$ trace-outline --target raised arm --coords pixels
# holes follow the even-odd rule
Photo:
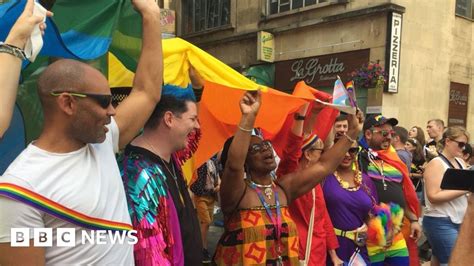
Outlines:
[[[290,202],[295,199],[311,190],[314,187],[326,176],[334,172],[337,167],[343,159],[344,156],[355,140],[362,128],[363,122],[363,115],[360,111],[355,115],[348,116],[349,126],[349,130],[345,136],[343,137],[334,145],[328,150],[323,153],[319,161],[315,164],[309,167],[287,175],[281,179],[280,184],[284,187],[288,194],[288,201]]]
[[[244,192],[246,186],[243,179],[244,177],[244,166],[251,138],[251,134],[261,103],[261,92],[259,91],[255,93],[247,92],[245,94],[240,102],[240,107],[242,114],[241,119],[227,154],[227,159],[225,164],[220,186],[221,204],[222,211],[228,213],[236,207],[237,202]]]
[[[22,62],[20,58],[4,52],[0,52],[0,80],[2,95],[0,98],[0,139],[1,139],[10,125],[17,93],[17,89],[19,85],[19,80]],[[24,49],[26,43],[34,28],[34,26],[40,23],[40,29],[44,32],[46,24],[41,22],[45,17],[37,16],[33,16],[34,0],[28,0],[25,6],[25,9],[16,22],[10,31],[4,43],[8,45],[14,46],[22,50]],[[53,15],[48,11],[47,16]]]
[[[432,203],[437,204],[449,201],[461,196],[467,193],[467,191],[448,190],[444,190],[440,188],[440,187],[444,172],[444,168],[441,162],[437,160],[431,160],[427,165],[423,174],[423,177],[425,181],[425,185],[426,193],[428,200]]]
[[[296,113],[294,121],[285,146],[283,150],[283,155],[277,169],[277,177],[290,173],[296,170],[298,165],[298,161],[301,154],[301,148],[303,139],[303,135],[304,117],[307,112],[309,106],[309,102],[300,108]]]
[[[144,125],[148,119],[160,99],[161,95],[163,79],[163,61],[161,35],[160,16],[160,9],[155,0],[132,0],[134,7],[141,15],[143,28],[142,45],[142,49],[133,83],[133,88],[130,94],[117,108],[117,113],[115,119],[118,125],[120,134],[119,143],[119,147],[122,148],[130,142]]]

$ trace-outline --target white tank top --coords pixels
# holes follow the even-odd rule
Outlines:
[[[425,216],[436,217],[449,217],[452,223],[461,224],[467,208],[468,204],[468,198],[467,194],[459,197],[447,202],[436,204],[434,204],[429,201],[425,191],[424,193],[426,206],[425,212]],[[437,157],[432,160],[439,160],[444,167],[444,173],[449,167],[445,161],[439,157]],[[463,166],[459,161],[461,160],[455,157],[455,159],[463,168]]]

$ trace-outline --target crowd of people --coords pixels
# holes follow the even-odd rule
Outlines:
[[[0,177],[0,265],[86,264],[141,265],[200,265],[205,262],[220,265],[420,265],[417,242],[424,232],[432,249],[432,265],[467,265],[473,261],[473,198],[468,190],[441,190],[443,175],[449,169],[467,169],[473,166],[472,147],[469,143],[469,133],[460,126],[446,127],[440,118],[427,121],[428,141],[422,128],[416,125],[408,130],[398,125],[398,120],[381,115],[341,114],[335,120],[330,134],[323,139],[313,131],[323,105],[312,102],[304,104],[296,113],[281,154],[277,154],[270,140],[255,125],[263,99],[261,91],[245,92],[238,104],[242,113],[234,135],[225,142],[221,150],[196,170],[197,178],[191,185],[185,181],[177,153],[187,147],[190,135],[200,129],[197,104],[193,99],[179,99],[171,95],[162,95],[163,63],[159,17],[160,9],[154,0],[132,0],[143,21],[143,45],[131,94],[116,107],[112,106],[111,92],[106,78],[90,65],[73,60],[61,59],[49,64],[38,80],[38,92],[44,112],[44,127],[39,137],[23,151]],[[6,131],[12,114],[26,41],[37,24],[44,31],[43,18],[33,15],[33,1],[30,0],[0,49],[0,80],[8,97],[1,97],[0,135]],[[12,228],[75,228],[77,236],[74,245],[66,247],[33,245],[33,233],[28,247],[12,247]],[[133,245],[108,242],[103,245],[81,242],[79,232],[84,230],[136,231],[137,242]],[[224,214],[224,232],[217,245],[215,254],[209,254],[207,236],[217,203]],[[53,207],[48,208],[36,203],[46,201]]]

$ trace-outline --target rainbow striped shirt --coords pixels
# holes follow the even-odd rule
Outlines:
[[[367,174],[372,178],[378,180],[382,180],[382,176],[381,173],[383,170],[383,175],[385,176],[385,180],[388,181],[399,183],[401,183],[403,177],[402,173],[398,169],[393,166],[383,162],[382,160],[375,160],[374,162],[370,162],[368,166]]]

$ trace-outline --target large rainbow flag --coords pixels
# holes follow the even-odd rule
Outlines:
[[[84,0],[80,1],[56,0],[51,10],[55,13],[53,18],[47,18],[47,27],[44,38],[44,45],[35,63],[25,62],[17,102],[21,116],[20,121],[24,126],[26,134],[25,145],[39,135],[42,123],[41,107],[35,91],[37,78],[53,57],[71,58],[86,61],[98,69],[108,77],[111,88],[131,86],[141,47],[141,17],[133,8],[129,0]],[[276,136],[284,125],[287,118],[307,101],[315,100],[311,98],[290,95],[267,88],[252,81],[199,48],[179,38],[163,39],[164,73],[164,85],[163,93],[172,94],[178,97],[187,97],[192,93],[188,71],[191,64],[206,81],[205,89],[199,106],[202,135],[198,148],[194,155],[183,167],[186,177],[190,179],[194,170],[221,149],[224,140],[234,133],[240,117],[238,103],[244,91],[262,89],[264,93],[264,102],[256,125],[268,132],[272,136]],[[0,40],[5,38],[16,19],[24,8],[26,0],[12,0],[0,5]],[[0,160],[11,161],[14,157],[2,158],[0,150]],[[0,173],[6,169],[0,169]]]

